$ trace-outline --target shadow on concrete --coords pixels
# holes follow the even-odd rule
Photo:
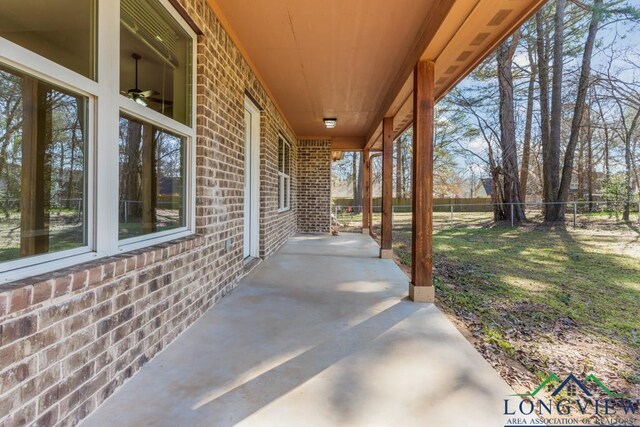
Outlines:
[[[229,415],[222,423],[216,425],[222,427],[230,427],[309,380],[342,359],[356,352],[361,351],[371,342],[400,322],[428,306],[415,304],[407,300],[403,300],[351,328],[274,368],[232,389],[217,395],[205,395],[194,405],[193,409],[197,410],[213,405],[223,408],[229,405],[237,405],[237,400],[245,400],[245,404]]]

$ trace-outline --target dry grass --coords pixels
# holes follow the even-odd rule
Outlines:
[[[434,223],[435,280],[438,306],[448,313],[467,337],[517,392],[527,392],[551,371],[559,374],[593,372],[613,389],[631,396],[640,396],[640,229],[636,224],[623,223],[612,217],[597,215],[580,217],[576,227],[548,227],[535,223],[513,228],[508,224],[493,224],[486,214],[457,214],[452,221],[449,215],[436,213]],[[406,270],[410,266],[411,234],[411,214],[395,214],[394,219],[394,248],[398,263]]]

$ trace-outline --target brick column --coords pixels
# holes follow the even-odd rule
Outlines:
[[[331,140],[299,140],[298,146],[298,231],[309,233],[329,233],[331,224]]]

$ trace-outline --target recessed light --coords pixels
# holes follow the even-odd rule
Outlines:
[[[324,119],[325,126],[329,129],[335,128],[337,124],[337,119],[335,118],[324,118],[323,121]]]

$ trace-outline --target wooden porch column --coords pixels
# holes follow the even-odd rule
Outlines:
[[[434,129],[434,62],[421,60],[416,66],[414,71],[413,110],[413,152],[412,163],[413,167],[412,194],[412,261],[411,282],[409,286],[409,297],[416,302],[433,302],[435,295],[432,276],[433,265],[432,260],[432,228],[433,188],[433,151]]]
[[[371,167],[370,150],[366,149],[363,152],[363,171],[362,175],[363,179],[362,206],[362,234],[369,234],[371,227],[371,173],[370,171]]]
[[[381,232],[381,241],[380,258],[393,258],[392,241],[392,236],[393,196],[392,192],[393,176],[393,118],[384,117],[383,122],[383,139],[382,170],[382,209]]]

